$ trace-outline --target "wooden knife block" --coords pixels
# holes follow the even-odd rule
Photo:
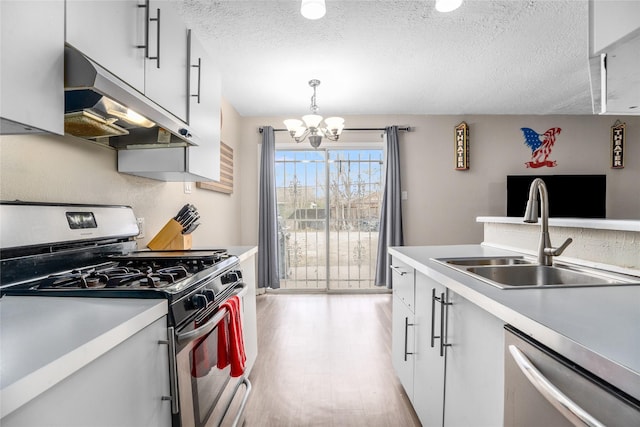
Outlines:
[[[174,219],[170,219],[168,223],[154,237],[147,245],[148,248],[152,250],[188,250],[192,248],[192,238],[191,234],[182,234],[183,226]]]

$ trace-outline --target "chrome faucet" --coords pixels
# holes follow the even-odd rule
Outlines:
[[[548,192],[544,181],[540,178],[536,178],[531,184],[529,191],[529,197],[527,202],[525,214],[523,219],[525,223],[538,223],[538,202],[537,193],[539,193],[541,202],[541,232],[538,250],[538,262],[540,265],[551,266],[553,263],[553,256],[559,256],[573,240],[569,238],[559,247],[554,249],[551,245],[548,227],[549,208],[548,205]]]

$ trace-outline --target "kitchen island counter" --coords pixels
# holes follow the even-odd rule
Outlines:
[[[511,325],[634,397],[640,400],[640,334],[637,329],[640,322],[640,285],[531,289],[500,289],[437,262],[433,258],[466,257],[516,256],[522,253],[480,245],[457,245],[450,246],[393,247],[388,250],[391,255],[445,286],[503,321]]]
[[[146,327],[167,314],[167,301],[155,299],[131,299],[13,296],[3,296],[0,300],[0,419],[12,412],[106,353]]]

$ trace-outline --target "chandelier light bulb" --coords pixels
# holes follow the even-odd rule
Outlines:
[[[460,7],[462,3],[462,0],[436,0],[435,8],[440,12],[450,12]]]
[[[304,18],[311,20],[316,20],[321,18],[325,15],[326,11],[325,0],[302,0],[301,5],[301,13]]]

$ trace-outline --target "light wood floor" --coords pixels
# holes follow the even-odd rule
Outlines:
[[[420,426],[419,422],[392,368],[390,352],[391,338],[391,294],[344,295],[336,294],[275,295],[267,294],[258,297],[257,307],[259,356],[249,378],[254,386],[245,414],[245,426]]]

